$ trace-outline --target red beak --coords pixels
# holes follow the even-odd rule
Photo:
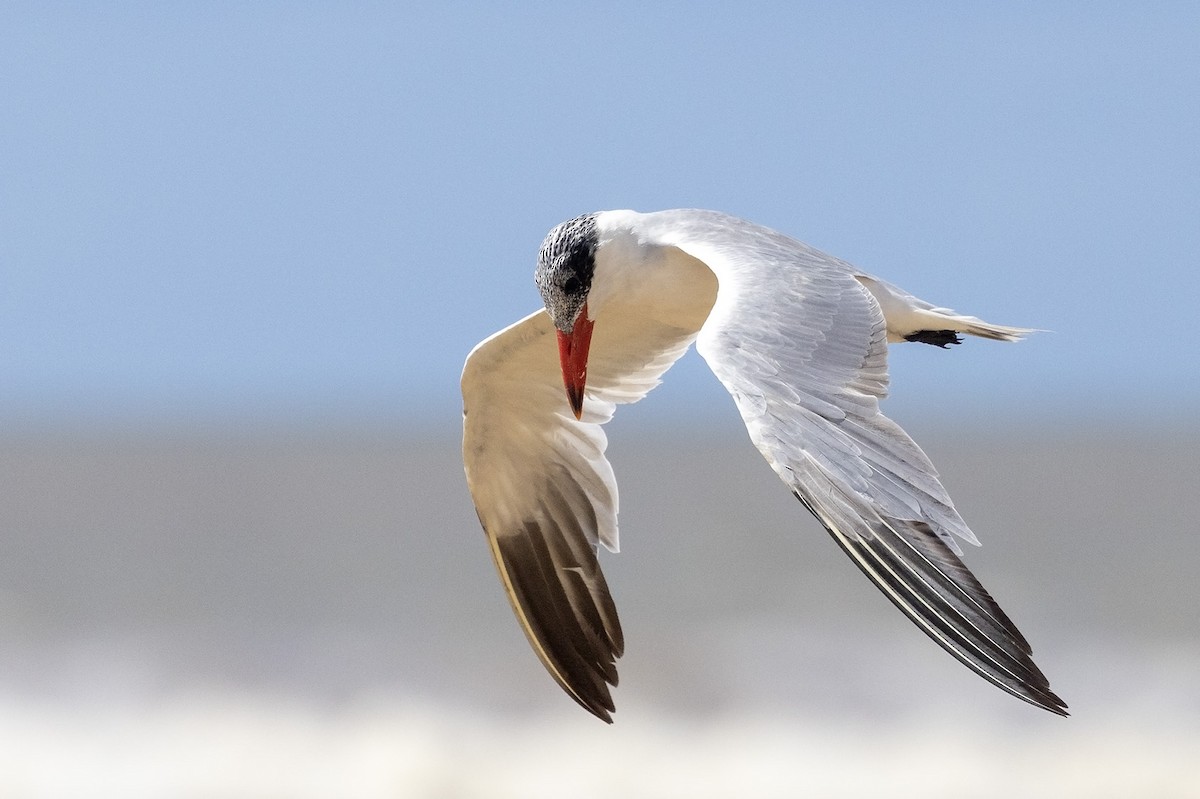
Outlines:
[[[586,379],[587,361],[594,323],[587,318],[587,308],[586,303],[575,322],[571,333],[563,333],[560,329],[557,333],[563,381],[571,408],[577,420],[581,417]]]

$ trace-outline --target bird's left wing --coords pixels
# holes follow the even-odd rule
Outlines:
[[[601,425],[610,419],[617,403],[633,402],[645,395],[695,338],[695,332],[665,327],[646,315],[621,325],[596,325],[582,419],[574,419],[563,387],[554,327],[546,313],[540,310],[480,343],[467,358],[462,378],[464,405],[464,459],[467,481],[497,569],[515,613],[538,657],[561,687],[583,707],[607,722],[614,707],[609,686],[618,683],[615,662],[624,649],[618,616],[597,559],[597,544],[617,550],[617,488],[612,469],[604,454],[607,442]]]
[[[887,328],[882,310],[854,267],[771,230],[717,212],[686,210],[632,216],[633,223],[643,240],[678,249],[710,267],[719,282],[716,302],[699,336],[698,349],[733,396],[755,444],[781,478],[884,594],[937,643],[986,679],[1018,697],[1057,713],[1066,709],[1031,658],[1030,645],[959,558],[957,538],[978,543],[954,507],[929,459],[902,429],[878,410],[887,386]]]

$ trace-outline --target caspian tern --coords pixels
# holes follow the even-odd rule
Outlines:
[[[546,307],[480,342],[469,355],[463,371],[465,472],[502,584],[532,647],[553,678],[579,705],[609,723],[624,635],[597,557],[598,544],[617,551],[617,489],[601,426],[612,417],[616,405],[640,400],[693,342],[735,401],[753,442],[787,486],[874,584],[925,633],[970,668],[1003,690],[1052,712],[1067,716],[1065,703],[1050,690],[1026,640],[959,558],[958,539],[979,544],[954,507],[926,454],[878,406],[887,391],[888,342],[960,343],[959,333],[1012,342],[1033,330],[991,324],[941,308],[771,229],[710,210],[672,210],[653,213],[610,211],[583,215],[554,227],[542,244],[534,277]]]

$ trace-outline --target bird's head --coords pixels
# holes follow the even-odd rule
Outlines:
[[[595,254],[598,244],[594,214],[587,214],[560,224],[551,230],[542,244],[535,273],[535,280],[547,311],[556,328],[564,386],[573,412],[577,418],[581,418],[589,348],[592,334],[593,322],[588,317],[587,301],[595,271]]]

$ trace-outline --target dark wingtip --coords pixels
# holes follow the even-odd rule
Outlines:
[[[954,345],[962,343],[962,338],[954,330],[921,330],[904,337],[906,341],[929,344],[943,348],[947,348],[948,345]]]
[[[1021,696],[1019,698],[1025,699],[1031,703],[1054,714],[1064,717],[1070,717],[1069,707],[1059,696],[1049,689],[1048,682],[1044,686],[1040,686],[1037,692],[1036,698]]]
[[[911,538],[901,537],[895,526],[904,520],[887,520],[873,529],[871,539],[855,540],[833,529],[804,495],[794,490],[794,495],[813,513],[860,570],[931,639],[981,677],[1019,699],[1060,716],[1069,716],[1066,703],[1050,690],[1049,682],[1033,662],[1028,642],[965,565],[939,541],[927,524],[908,522]]]
[[[1047,710],[1055,714],[1065,718],[1071,717],[1071,713],[1069,711],[1069,706],[1054,694],[1050,694],[1057,703],[1056,705],[1041,705]]]
[[[547,532],[539,521],[529,520],[520,534],[492,536],[493,552],[519,619],[538,657],[556,682],[578,705],[608,724],[615,707],[609,687],[619,682],[615,662],[624,644],[615,607],[584,529],[595,529],[595,518],[573,519],[571,524]],[[550,509],[571,507],[571,502],[551,485],[547,501]]]

